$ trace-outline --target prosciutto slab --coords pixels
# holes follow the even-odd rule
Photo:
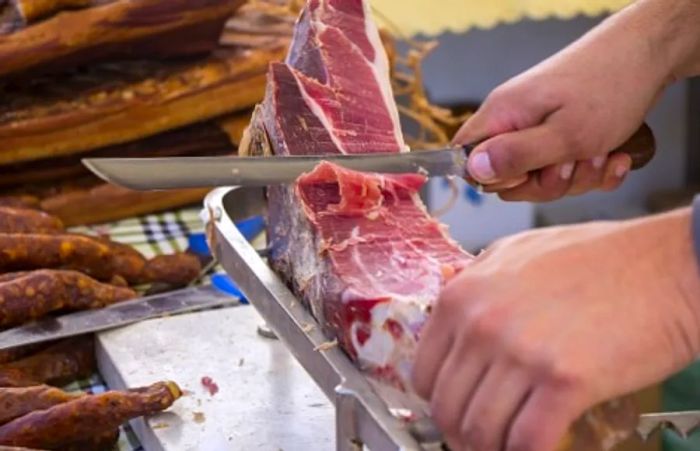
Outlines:
[[[402,388],[406,388],[417,337],[429,309],[446,281],[470,262],[471,257],[449,238],[444,227],[428,215],[418,195],[425,179],[418,175],[390,175],[359,173],[329,164],[322,164],[291,187],[271,187],[268,191],[271,264],[308,306],[330,336],[336,338],[345,351],[363,367]],[[400,129],[398,115],[389,80],[389,64],[377,29],[371,20],[367,3],[362,0],[309,0],[296,25],[294,37],[285,63],[273,63],[270,68],[265,101],[256,109],[249,134],[252,154],[300,155],[407,151]]]
[[[325,162],[287,187],[274,186],[268,189],[271,264],[309,308],[325,329],[361,367],[402,389],[410,389],[409,378],[418,335],[442,286],[473,259],[448,237],[445,227],[428,215],[417,193],[425,181],[423,176],[359,173]],[[285,63],[271,65],[265,100],[256,109],[242,149],[257,155],[299,155],[406,151],[390,86],[387,59],[369,15],[366,0],[309,0],[296,26],[294,38]],[[628,397],[591,409],[575,424],[560,450],[607,450],[630,435],[638,418],[633,399]]]

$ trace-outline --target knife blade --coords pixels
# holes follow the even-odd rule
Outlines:
[[[417,151],[405,153],[381,153],[353,155],[263,157],[175,157],[153,158],[87,158],[82,161],[90,170],[105,181],[134,190],[159,190],[183,188],[204,188],[220,186],[263,186],[294,182],[302,174],[311,171],[322,161],[329,161],[359,171],[390,173],[424,173],[430,176],[441,175],[453,175],[464,176],[467,158],[471,145],[463,148],[452,148],[430,151]]]
[[[428,176],[457,176],[469,179],[466,164],[472,145],[435,150],[418,150],[402,153],[375,153],[348,155],[281,156],[277,157],[177,157],[155,158],[88,158],[81,160],[90,170],[105,181],[134,190],[160,190],[184,188],[205,188],[221,186],[264,186],[294,182],[300,175],[312,170],[322,161],[329,161],[353,170],[386,173],[422,173]],[[633,159],[632,169],[638,169],[647,164],[655,154],[655,140],[651,130],[645,123],[631,138],[615,151],[629,154]]]
[[[640,415],[639,422],[636,431],[641,438],[646,441],[656,432],[666,429],[673,431],[681,437],[685,439],[692,433],[700,429],[700,411],[682,411],[680,412],[652,413]]]
[[[182,289],[114,304],[103,309],[83,311],[45,319],[0,332],[0,350],[50,341],[90,333],[102,331],[138,322],[147,319],[229,305],[238,304],[238,297],[233,296],[210,285]]]

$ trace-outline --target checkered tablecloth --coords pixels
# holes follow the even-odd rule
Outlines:
[[[72,231],[107,236],[114,240],[131,245],[148,257],[160,254],[167,254],[187,250],[189,237],[193,234],[204,232],[204,226],[199,217],[199,209],[191,208],[178,211],[125,220],[100,226],[76,228]],[[73,391],[85,391],[93,393],[101,393],[108,389],[99,374],[94,374],[91,378],[75,382],[66,389]],[[128,425],[124,425],[122,430],[116,450],[121,451],[139,451],[143,450],[136,436]]]

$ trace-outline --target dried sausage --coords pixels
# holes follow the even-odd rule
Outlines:
[[[113,274],[121,277],[131,284],[140,283],[145,265],[147,260],[139,251],[129,245],[110,240],[102,237],[94,237],[93,239],[98,241],[105,245],[110,249],[111,257],[111,263]]]
[[[80,271],[100,280],[109,281],[117,274],[132,283],[139,279],[147,260],[136,250],[128,246],[100,238],[74,234],[14,234],[0,233],[0,272],[17,271],[37,269],[68,269]]]
[[[56,233],[63,230],[63,225],[60,219],[47,213],[36,210],[22,208],[6,207],[0,206],[0,233]]]
[[[151,283],[160,282],[178,287],[185,286],[194,281],[198,276],[201,270],[201,265],[199,260],[196,256],[185,253],[177,253],[179,254],[157,256],[147,261],[143,273],[143,281]]]
[[[4,446],[0,446],[0,451],[44,451],[46,450],[31,449],[23,447],[18,447],[10,446],[12,447]],[[0,3],[1,5],[1,0]]]
[[[5,282],[0,282],[0,327],[6,327],[15,326],[42,317],[51,312],[61,310],[82,310],[99,308],[136,297],[136,293],[131,288],[119,287],[101,283],[79,272],[64,270],[38,270]]]
[[[28,270],[50,268],[59,268],[80,270],[99,279],[108,279],[112,276],[110,247],[103,243],[90,237],[58,234],[54,235],[46,234],[10,234],[0,233],[0,272]]]
[[[0,196],[0,206],[12,207],[17,208],[38,209],[40,204],[40,200],[38,197],[27,195],[20,195],[16,196]]]
[[[78,379],[90,376],[96,371],[93,337],[89,337],[77,337],[59,342],[34,355],[9,363],[0,365],[0,387],[22,387],[45,384],[60,386]]]
[[[174,382],[160,382],[147,387],[122,392],[116,391],[81,397],[42,411],[37,411],[23,416],[0,427],[0,444],[5,445],[53,449],[62,448],[90,437],[115,430],[123,423],[133,418],[152,414],[167,409],[181,396],[181,390]]]
[[[32,23],[44,18],[51,16],[62,10],[84,8],[90,6],[93,0],[15,0],[15,3],[25,23]]]
[[[51,343],[41,343],[39,344],[35,344],[22,346],[3,350],[0,350],[0,365],[14,361],[36,353],[45,348],[51,345]]]
[[[32,272],[30,271],[21,271],[17,272],[13,272],[2,274],[0,274],[0,283],[2,283],[20,278],[25,276]]]
[[[10,388],[0,388],[0,417],[0,425],[1,425],[27,414],[37,410],[43,410],[56,405],[69,401],[85,395],[81,393],[69,393],[57,388],[44,385],[39,386]]]
[[[80,271],[99,280],[120,285],[123,279],[130,284],[161,282],[176,286],[186,285],[196,279],[201,269],[201,264],[196,256],[184,253],[156,257],[148,261],[140,252],[130,246],[103,238],[77,234],[57,233],[53,234],[41,233],[0,233],[0,273],[29,271],[39,269],[60,269]],[[21,274],[0,275],[0,282],[18,278]]]

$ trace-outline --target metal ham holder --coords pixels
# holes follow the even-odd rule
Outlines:
[[[360,372],[340,348],[328,346],[328,339],[317,326],[317,322],[296,297],[272,270],[261,255],[236,228],[235,221],[264,213],[266,204],[262,189],[236,188],[217,188],[205,198],[205,211],[208,216],[207,235],[212,252],[266,322],[268,326],[288,348],[334,405],[336,412],[336,450],[341,451],[360,450],[365,446],[373,451],[398,450],[440,450],[442,445],[439,433],[427,416],[421,415],[409,422],[402,418],[401,412],[408,412],[396,392],[381,386]],[[382,391],[382,397],[377,393],[378,388]]]

